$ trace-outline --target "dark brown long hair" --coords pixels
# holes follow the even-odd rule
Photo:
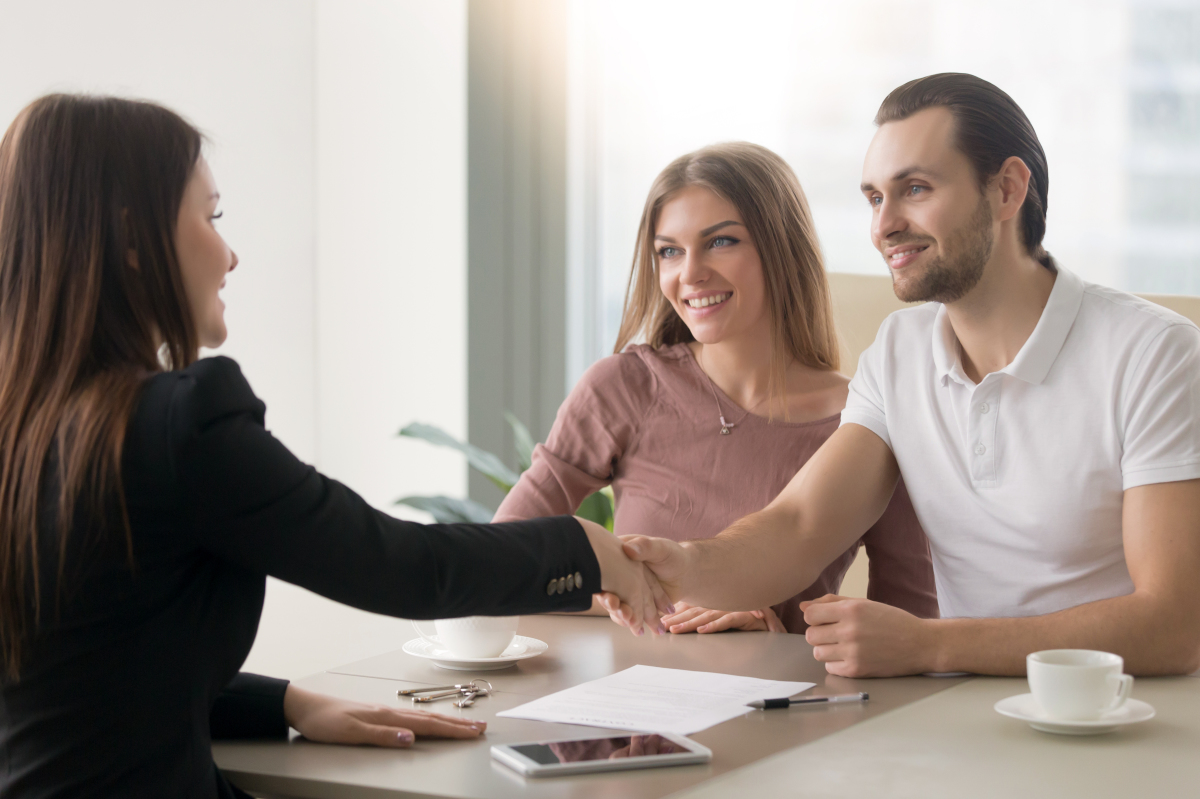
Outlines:
[[[23,649],[42,613],[38,537],[48,517],[56,520],[58,543],[58,577],[61,582],[69,529],[78,522],[103,533],[115,520],[123,529],[131,567],[134,551],[123,500],[120,468],[124,434],[145,377],[163,368],[182,368],[195,360],[199,347],[174,249],[174,233],[184,190],[201,152],[202,137],[193,126],[162,106],[116,98],[59,94],[42,97],[22,110],[0,141],[0,647],[6,680],[18,679]],[[39,509],[49,492],[58,510],[48,516]]]
[[[940,73],[908,82],[893,90],[884,100],[875,117],[876,126],[904,119],[926,108],[945,107],[954,117],[956,144],[971,163],[982,190],[1009,157],[1016,156],[1024,162],[1031,173],[1027,195],[1021,210],[1021,237],[1028,254],[1052,272],[1056,269],[1054,260],[1042,245],[1045,232],[1048,207],[1048,166],[1045,154],[1033,126],[1023,111],[1010,96],[991,83],[973,75],[962,73]]]
[[[762,262],[772,331],[770,395],[778,397],[784,393],[787,366],[793,360],[824,371],[839,368],[839,352],[827,279],[813,220],[801,185],[786,161],[767,148],[747,142],[727,142],[706,147],[676,159],[659,174],[652,185],[642,213],[615,351],[619,353],[640,335],[654,348],[695,340],[690,331],[659,287],[654,238],[662,207],[681,190],[692,185],[704,187],[730,202],[738,210]]]

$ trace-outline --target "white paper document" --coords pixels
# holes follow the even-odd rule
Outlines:
[[[748,712],[754,712],[745,704],[753,700],[788,697],[813,687],[816,683],[774,681],[740,676],[638,665],[612,675],[567,689],[502,712],[496,716],[651,732],[667,732],[689,735]]]

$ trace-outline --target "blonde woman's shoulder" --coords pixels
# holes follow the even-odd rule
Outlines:
[[[572,394],[581,390],[591,393],[606,395],[618,392],[630,400],[647,399],[653,397],[656,381],[651,366],[647,361],[645,351],[653,352],[652,348],[636,344],[627,346],[622,352],[604,357],[595,362],[583,373]]]

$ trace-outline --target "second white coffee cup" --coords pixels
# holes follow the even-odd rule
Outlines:
[[[519,620],[518,616],[502,617],[473,616],[432,621],[413,621],[413,626],[421,637],[448,650],[452,655],[462,658],[491,658],[500,656],[512,641],[518,628]]]
[[[1036,701],[1050,717],[1065,720],[1092,720],[1123,705],[1131,693],[1133,677],[1123,673],[1123,659],[1118,655],[1094,650],[1061,649],[1037,652],[1027,656],[1027,674],[1030,688]]]

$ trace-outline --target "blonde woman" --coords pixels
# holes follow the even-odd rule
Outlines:
[[[610,484],[616,496],[615,531],[683,540],[712,537],[736,520],[767,505],[838,426],[849,379],[838,372],[838,348],[823,262],[805,196],[791,168],[775,153],[750,143],[726,143],[705,148],[675,160],[655,179],[643,210],[615,354],[592,365],[563,404],[545,445],[536,446],[531,465],[497,511],[496,522],[571,513],[588,494]],[[805,631],[799,601],[836,593],[860,545],[865,545],[870,559],[869,597],[929,618],[938,612],[927,541],[901,484],[881,520],[798,596],[771,608],[742,613],[683,606],[662,621],[672,633],[738,630]]]

